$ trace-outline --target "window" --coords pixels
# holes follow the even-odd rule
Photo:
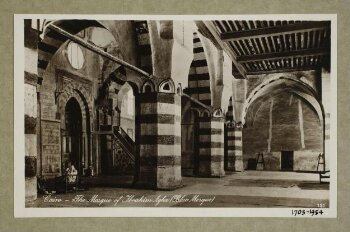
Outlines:
[[[145,88],[145,93],[149,93],[152,92],[152,87],[150,85],[146,85]]]
[[[163,90],[165,90],[169,91],[170,89],[170,87],[168,83],[163,86]]]
[[[84,63],[84,57],[83,52],[80,46],[77,44],[73,42],[70,42],[67,47],[67,53],[68,59],[73,68],[77,69],[81,69]]]
[[[167,80],[169,81],[166,81],[160,84],[159,88],[160,92],[170,93],[174,93],[174,88],[175,90],[174,84],[171,80]]]

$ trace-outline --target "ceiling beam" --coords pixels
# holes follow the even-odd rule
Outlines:
[[[229,32],[222,33],[220,34],[220,38],[224,41],[229,41],[238,40],[257,37],[262,37],[279,35],[286,34],[298,31],[299,32],[305,32],[313,30],[319,30],[330,27],[330,22],[328,21],[309,21],[305,22],[292,24],[283,25],[274,27],[260,28],[249,30],[235,31],[234,33],[233,31]]]
[[[318,70],[322,67],[318,65],[314,66],[308,66],[292,68],[288,68],[274,69],[266,71],[260,70],[262,71],[249,71],[245,74],[250,75],[256,75],[267,74],[280,73],[284,73],[300,71]]]
[[[329,49],[325,48],[315,48],[311,49],[307,49],[292,51],[279,52],[271,53],[266,53],[250,55],[246,55],[238,57],[237,60],[239,62],[248,62],[266,60],[272,60],[282,58],[293,57],[308,56],[312,56],[325,55],[329,54]]]
[[[238,79],[242,79],[246,78],[246,70],[241,64],[236,61],[237,57],[237,55],[230,46],[230,45],[226,43],[221,40],[219,32],[216,27],[212,21],[196,21],[196,24],[199,30],[204,36],[208,38],[213,42],[215,46],[218,46],[225,51],[232,61],[232,65],[236,68],[238,72],[236,76],[233,76]]]

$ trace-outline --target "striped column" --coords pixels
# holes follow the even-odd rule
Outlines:
[[[36,176],[37,168],[37,136],[36,132],[37,120],[37,99],[36,86],[31,85],[29,84],[25,84],[25,115],[24,119],[25,123],[25,198],[26,202],[30,202],[37,199],[37,180]]]
[[[24,83],[25,81],[24,90],[24,105],[25,145],[25,157],[24,161],[25,167],[25,202],[28,203],[37,199],[37,180],[36,176],[37,172],[37,157],[38,153],[37,148],[37,117],[38,113],[37,100],[37,87],[38,79],[36,63],[31,61],[36,61],[38,57],[37,52],[37,39],[38,35],[36,30],[31,27],[32,21],[26,18],[24,32],[25,46],[25,62]]]
[[[173,93],[165,93],[151,92],[140,94],[140,114],[137,118],[137,122],[140,126],[139,153],[139,168],[138,179],[135,183],[137,187],[167,190],[175,189],[182,185],[181,172],[181,96]]]
[[[188,79],[188,87],[185,92],[195,99],[209,106],[213,103],[211,101],[210,78],[209,71],[207,62],[204,49],[199,37],[196,32],[192,35],[194,36],[193,41],[193,60],[191,64]]]
[[[242,146],[242,130],[241,128],[237,128],[234,123],[228,123],[227,126],[227,156],[227,166],[228,170],[233,171],[244,171],[243,167]]]
[[[199,128],[200,126],[199,135],[199,175],[206,177],[220,177],[225,175],[224,168],[224,118],[220,117],[204,117],[199,117]]]

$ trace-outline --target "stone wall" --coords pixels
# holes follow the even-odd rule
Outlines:
[[[245,168],[247,168],[248,160],[257,158],[257,153],[264,153],[265,170],[281,170],[281,162],[280,157],[281,151],[294,151],[294,170],[316,171],[318,154],[323,151],[323,133],[322,124],[319,120],[318,115],[308,103],[298,96],[292,93],[286,92],[281,93],[256,100],[251,107],[255,108],[254,115],[249,117],[249,119],[246,123],[246,128],[243,129],[243,153]]]
[[[98,142],[98,138],[91,138],[90,134],[97,126],[96,108],[94,100],[98,95],[98,90],[102,82],[103,64],[105,61],[101,56],[91,51],[81,47],[84,59],[83,68],[75,69],[69,62],[67,48],[68,43],[66,41],[58,50],[52,58],[44,74],[42,85],[40,88],[40,119],[41,117],[40,137],[42,145],[41,153],[38,157],[38,174],[46,176],[56,176],[61,174],[61,134],[64,135],[65,125],[64,112],[66,100],[73,96],[77,98],[84,118],[83,119],[83,133],[82,138],[84,141],[83,161],[85,169],[92,162],[96,164],[95,171],[101,163],[101,157],[98,153],[100,152],[97,146]],[[138,64],[136,49],[136,42],[131,22],[121,21],[115,24],[111,22],[104,22],[112,28],[111,35],[118,35],[115,42],[119,47],[121,51],[121,58],[133,64]],[[90,40],[93,34],[96,36],[95,30],[101,30],[101,28],[87,28],[84,33],[79,33],[78,36],[84,36]],[[135,132],[133,122],[128,118],[123,118],[121,123],[128,124],[124,127],[126,132],[131,128],[133,136]],[[46,145],[44,143],[46,135],[51,133],[58,134],[59,139]],[[132,80],[137,79],[136,74],[127,71],[126,75]],[[51,157],[52,149],[46,149],[48,146],[55,147],[55,158]],[[82,93],[75,93],[74,89],[83,90]],[[55,127],[51,126],[47,125],[48,123],[55,124]],[[92,139],[94,142],[94,147],[92,147]],[[131,33],[125,33],[126,30]],[[123,33],[118,32],[123,31]]]

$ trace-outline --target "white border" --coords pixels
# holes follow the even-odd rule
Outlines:
[[[323,209],[324,215],[311,216],[314,218],[335,218],[337,214],[337,98],[337,14],[283,14],[239,15],[207,15],[203,16],[197,15],[95,15],[39,14],[15,14],[14,17],[14,216],[17,217],[291,217],[296,218],[307,217],[311,217],[310,215],[298,216],[292,216],[291,212],[293,208],[171,208],[160,207],[154,208],[127,207],[105,208],[25,208],[25,184],[23,159],[24,149],[24,80],[23,76],[24,70],[24,23],[23,19],[29,18],[48,19],[88,19],[111,20],[234,20],[331,20],[331,65],[332,69],[331,76],[331,105],[330,128],[330,150],[331,154],[330,161],[330,168],[332,174],[330,181],[330,197],[329,202],[330,208]]]

